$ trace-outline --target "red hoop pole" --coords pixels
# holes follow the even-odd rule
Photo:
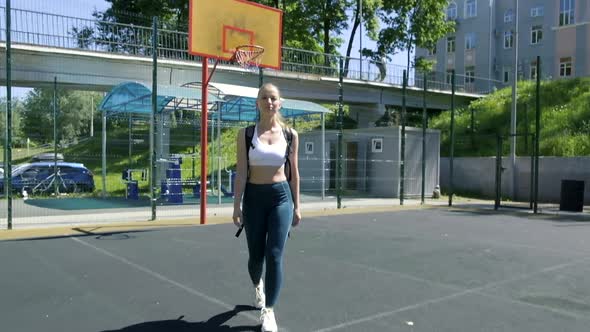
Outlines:
[[[208,57],[203,57],[202,62],[202,97],[201,101],[202,105],[201,124],[201,175],[200,180],[201,184],[200,189],[200,224],[205,224],[206,222],[207,189],[207,145],[208,137],[207,133],[208,129],[207,109],[208,99],[208,85],[209,81],[208,64]]]

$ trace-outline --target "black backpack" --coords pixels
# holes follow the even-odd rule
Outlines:
[[[293,135],[291,129],[283,127],[282,130],[284,136],[287,143],[287,147],[285,153],[285,159],[286,159],[284,168],[287,179],[287,181],[291,181],[291,174],[290,161],[289,156],[292,151],[292,141]],[[249,166],[249,148],[255,149],[252,143],[253,138],[255,129],[255,125],[252,125],[245,128],[245,136],[247,163],[248,168]],[[287,173],[287,168],[289,169]]]

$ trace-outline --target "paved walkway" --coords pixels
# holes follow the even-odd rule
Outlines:
[[[18,200],[13,202],[18,213],[13,213],[12,230],[7,230],[6,218],[0,218],[0,239],[19,237],[42,236],[52,236],[52,234],[70,234],[80,232],[82,227],[86,229],[101,229],[106,232],[113,228],[120,228],[130,229],[187,225],[198,225],[200,221],[200,206],[195,204],[185,205],[165,205],[157,207],[157,221],[151,221],[151,210],[149,206],[141,205],[134,207],[98,209],[84,209],[64,210],[27,206],[24,201]],[[345,214],[352,214],[425,208],[448,207],[448,198],[428,199],[422,205],[419,199],[406,199],[401,206],[399,198],[342,198],[341,203],[341,209],[337,209],[337,201],[335,197],[327,197],[323,200],[318,197],[307,196],[302,198],[301,206],[304,218],[308,216],[323,216]],[[208,207],[207,224],[230,223],[233,211],[232,203],[216,204],[209,203]],[[457,198],[453,203],[453,208],[472,209],[492,212],[494,208],[493,202],[473,199]],[[560,211],[558,206],[553,204],[544,204],[539,207],[540,215],[561,216],[570,216],[574,218],[590,218],[590,206],[582,213],[571,213]],[[502,208],[500,213],[533,213],[527,209],[510,209]]]

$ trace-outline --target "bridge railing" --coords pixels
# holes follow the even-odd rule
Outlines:
[[[12,8],[11,13],[11,42],[17,44],[26,44],[71,49],[77,49],[137,56],[152,57],[152,27],[80,18],[36,11]],[[282,71],[316,75],[338,78],[339,74],[338,70],[340,55],[309,51],[287,47],[282,47]],[[344,78],[398,85],[402,85],[403,70],[407,67],[391,63],[383,63],[370,60],[349,57],[344,59]],[[200,61],[200,57],[188,54],[188,32],[176,31],[163,28],[158,30],[158,56],[162,58],[189,61]],[[501,82],[482,78],[466,77],[457,77],[457,91],[481,94],[486,94],[502,86]],[[451,86],[448,73],[432,72],[429,76],[429,88],[450,92]],[[423,84],[422,74],[416,72],[413,68],[409,68],[408,86],[422,88]],[[0,41],[6,41],[6,7],[0,7]],[[221,62],[228,65],[232,63]]]

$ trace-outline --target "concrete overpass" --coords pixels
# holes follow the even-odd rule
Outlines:
[[[98,91],[108,91],[114,86],[127,81],[137,81],[151,84],[152,76],[152,59],[148,57],[123,55],[102,52],[12,43],[12,87],[35,87],[52,86],[55,76],[60,87]],[[402,106],[402,87],[398,85],[350,79],[345,79],[343,83],[343,101],[350,106],[351,116],[356,117],[361,127],[367,126],[383,114],[386,106]],[[338,79],[333,77],[282,71],[265,70],[264,81],[271,81],[277,84],[286,98],[301,99],[324,103],[337,103],[339,96]],[[158,84],[178,85],[201,80],[201,63],[180,60],[158,59]],[[211,81],[253,87],[258,87],[259,78],[258,74],[233,66],[219,65]],[[430,90],[427,93],[427,108],[434,110],[450,110],[451,96],[450,91]],[[422,108],[422,88],[408,87],[406,101],[409,108]],[[482,95],[460,92],[456,92],[455,105],[460,106],[467,104]],[[0,84],[6,85],[6,75],[5,60],[0,65]],[[0,54],[3,59],[6,55],[6,43],[0,43]]]

